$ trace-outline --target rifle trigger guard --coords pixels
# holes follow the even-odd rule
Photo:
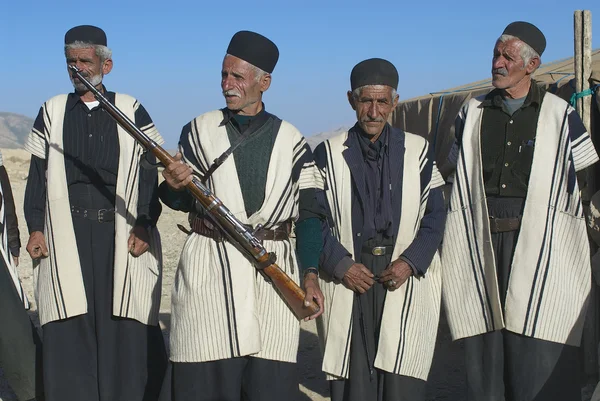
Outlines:
[[[275,253],[273,252],[271,252],[267,255],[269,255],[268,259],[260,263],[257,263],[257,269],[259,270],[263,270],[267,267],[275,263],[277,258]]]
[[[153,163],[148,160],[147,157],[149,153],[151,154],[151,152],[147,151],[143,151],[141,159],[140,157],[140,165],[143,169],[148,170],[155,168],[161,167],[165,166],[160,162]]]

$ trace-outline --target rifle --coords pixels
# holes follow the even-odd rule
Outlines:
[[[252,231],[242,224],[212,192],[201,181],[198,177],[194,176],[192,180],[185,188],[196,198],[210,218],[236,248],[247,258],[252,262],[255,267],[277,290],[295,316],[299,319],[315,314],[319,311],[318,305],[312,300],[310,306],[304,306],[305,293],[276,263],[276,255],[267,251],[259,240],[254,234],[260,227]],[[119,109],[114,105],[83,76],[77,66],[69,65],[69,70],[88,88],[103,107],[120,126],[147,150],[151,152],[166,167],[176,162],[172,156],[143,132]]]

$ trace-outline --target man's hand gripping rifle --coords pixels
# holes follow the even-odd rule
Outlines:
[[[227,208],[201,181],[198,177],[194,177],[192,181],[186,186],[187,190],[197,199],[213,222],[218,226],[232,244],[244,254],[253,264],[274,286],[297,318],[301,319],[319,312],[319,306],[312,300],[309,306],[304,306],[305,293],[275,262],[275,254],[267,252],[259,239],[255,237],[254,233],[242,224]],[[165,167],[176,162],[170,154],[157,144],[142,131],[120,110],[114,105],[84,77],[76,66],[69,66],[71,73],[93,93],[95,97],[116,122],[147,150],[153,153]]]

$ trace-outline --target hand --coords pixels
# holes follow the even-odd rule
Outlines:
[[[405,283],[406,281],[413,273],[412,269],[408,263],[401,259],[397,259],[390,264],[380,275],[379,282],[385,285],[389,291],[393,291],[397,289]],[[393,280],[396,283],[393,285],[389,285],[389,280]]]
[[[14,263],[15,267],[18,267],[19,263],[19,257],[17,256],[12,256],[13,258]]]
[[[26,249],[30,256],[34,260],[39,258],[48,256],[48,252],[43,232],[39,231],[33,231],[30,235]]]
[[[179,152],[177,152],[174,163],[172,163],[163,170],[162,174],[165,180],[170,187],[177,191],[183,190],[187,184],[191,182],[193,178],[193,172],[191,168],[186,164],[181,161],[183,155]]]
[[[374,283],[373,277],[375,277],[370,270],[363,265],[359,263],[354,263],[345,274],[342,280],[342,282],[347,288],[351,290],[362,294],[369,290]]]
[[[318,280],[318,276],[314,273],[307,273],[304,278],[303,285],[306,294],[304,302],[304,306],[308,306],[313,299],[317,304],[319,308],[319,311],[312,315],[305,318],[304,317],[304,321],[312,320],[318,317],[323,314],[324,310],[324,297],[320,288]]]
[[[148,230],[144,227],[139,225],[134,227],[131,231],[128,241],[128,245],[129,251],[134,257],[138,257],[148,250],[149,246],[149,237]]]

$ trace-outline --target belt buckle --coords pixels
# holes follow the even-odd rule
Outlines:
[[[386,248],[382,246],[376,246],[378,247],[373,247],[371,251],[372,255],[377,256],[384,256],[386,253]]]
[[[109,210],[105,209],[99,209],[97,212],[97,216],[98,222],[103,223],[104,221],[104,214]]]

